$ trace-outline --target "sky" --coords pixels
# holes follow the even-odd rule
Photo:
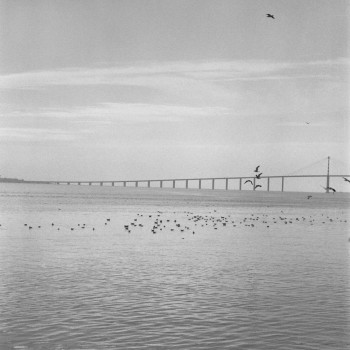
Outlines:
[[[340,0],[94,0],[0,0],[0,174],[4,177],[16,177],[31,180],[118,180],[204,177],[248,176],[258,164],[266,175],[286,175],[329,156],[340,164],[336,171],[349,173],[349,2]],[[267,18],[266,13],[274,14],[275,19]],[[317,171],[310,166],[309,173]]]

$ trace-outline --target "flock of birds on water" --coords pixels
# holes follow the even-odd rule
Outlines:
[[[341,222],[345,223],[348,221],[340,215],[332,217],[324,213],[313,215],[288,215],[282,210],[277,214],[252,213],[248,215],[240,216],[229,214],[222,215],[216,209],[200,215],[190,211],[176,212],[169,212],[159,211],[145,214],[137,213],[135,217],[129,222],[124,224],[123,228],[118,227],[119,232],[123,231],[128,234],[140,232],[149,232],[154,235],[164,232],[172,232],[182,234],[181,238],[184,239],[183,235],[188,234],[194,235],[201,232],[203,228],[212,230],[248,227],[249,228],[264,228],[268,229],[273,226],[299,224],[309,225],[320,224],[327,224]],[[79,223],[74,226],[63,225],[52,222],[48,227],[44,225],[30,225],[24,222],[24,226],[30,230],[37,229],[46,229],[51,228],[59,231],[63,229],[72,231],[81,230],[100,230],[112,223],[111,218],[106,218],[102,226],[98,225],[93,226],[85,223]],[[120,224],[120,219],[115,221]]]
[[[167,230],[174,231],[178,233],[189,233],[193,235],[197,233],[198,230],[207,226],[212,229],[216,230],[224,228],[248,227],[252,228],[262,226],[262,225],[269,229],[272,225],[278,224],[289,225],[299,223],[307,223],[313,226],[316,222],[317,218],[311,215],[307,216],[287,216],[282,210],[278,215],[258,214],[252,213],[248,216],[245,216],[238,218],[230,214],[222,215],[218,214],[216,210],[205,215],[196,215],[195,213],[188,211],[183,212],[186,220],[184,224],[184,220],[172,219],[167,216],[166,213],[158,211],[156,215],[146,215],[149,219],[153,219],[153,223],[151,226],[151,233],[154,234],[160,233]],[[128,224],[123,226],[126,232],[130,233],[139,227],[144,227],[146,224],[140,220],[145,215],[141,214],[137,214],[135,219]],[[322,224],[337,222],[342,222],[346,223],[348,221],[338,217],[334,218],[322,213],[320,217]]]

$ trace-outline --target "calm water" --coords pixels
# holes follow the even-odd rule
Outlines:
[[[154,190],[66,186],[0,185],[0,349],[328,349],[350,349],[349,294],[348,213],[347,209],[278,206],[230,205],[220,206],[220,201],[191,201],[195,195],[186,197],[176,194],[165,196]],[[162,220],[155,234],[151,231],[156,219]],[[123,225],[128,225],[131,232],[126,231]]]

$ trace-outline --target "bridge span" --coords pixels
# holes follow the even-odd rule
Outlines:
[[[189,183],[197,182],[198,189],[202,189],[202,181],[211,181],[211,189],[214,190],[216,181],[224,181],[225,185],[225,190],[229,190],[229,184],[233,181],[239,184],[236,189],[242,190],[243,181],[248,180],[252,181],[251,189],[256,191],[256,186],[260,180],[265,181],[266,187],[265,185],[266,191],[270,191],[271,179],[274,179],[280,182],[280,191],[285,191],[285,181],[289,178],[325,178],[325,191],[329,191],[330,178],[350,177],[350,175],[328,175],[289,175],[267,176],[261,176],[259,179],[255,176],[233,177],[222,177],[190,178],[161,179],[133,180],[111,180],[77,181],[32,181],[31,183],[53,184],[62,185],[86,185],[91,186],[93,185],[106,186],[139,187],[141,184],[146,185],[141,187],[155,188],[153,187],[163,188],[164,183],[170,184],[172,188],[176,188],[176,184],[182,183],[186,186],[181,188],[189,189]],[[24,181],[28,183],[30,181]]]

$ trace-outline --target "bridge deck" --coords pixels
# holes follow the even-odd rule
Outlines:
[[[45,184],[70,185],[89,185],[98,184],[101,186],[108,184],[115,187],[115,184],[122,184],[125,188],[128,184],[132,184],[136,187],[138,187],[140,183],[146,183],[147,187],[151,187],[151,183],[159,183],[159,187],[163,188],[163,182],[171,182],[173,188],[176,188],[176,182],[185,182],[185,188],[189,189],[189,182],[198,181],[198,189],[202,189],[202,181],[211,181],[211,188],[215,190],[215,181],[220,180],[225,180],[225,189],[229,190],[229,180],[239,180],[239,190],[242,190],[242,180],[252,180],[253,190],[257,189],[255,188],[257,180],[267,179],[266,191],[270,191],[270,179],[281,179],[281,191],[284,192],[285,180],[287,178],[326,178],[327,180],[325,188],[328,192],[327,188],[330,178],[345,178],[350,177],[350,175],[278,175],[273,175],[269,176],[261,176],[258,178],[255,176],[223,177],[186,178],[164,179],[156,179],[124,180],[86,180],[78,181],[74,180],[54,181],[24,181],[20,183]]]

